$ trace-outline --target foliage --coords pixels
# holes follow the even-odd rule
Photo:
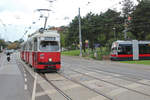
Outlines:
[[[0,39],[0,52],[1,50],[2,49],[6,47],[6,44],[4,40],[2,39]]]
[[[86,40],[90,41],[88,43],[89,48],[94,52],[95,48],[94,45],[99,43],[102,48],[106,48],[109,49],[106,51],[110,51],[110,48],[113,41],[118,40],[122,40],[124,39],[124,35],[123,32],[126,26],[127,28],[127,36],[129,40],[134,40],[132,39],[141,40],[150,40],[150,17],[149,19],[150,13],[150,1],[148,0],[138,0],[138,5],[134,6],[132,0],[124,0],[122,4],[123,8],[122,9],[122,13],[114,10],[109,9],[105,12],[99,14],[95,14],[91,12],[90,12],[85,16],[81,18],[81,22],[82,44],[84,50],[84,54],[86,54],[87,50],[86,51],[87,47],[85,45],[85,40]],[[69,25],[69,26],[64,29],[66,30],[62,32],[61,36],[61,40],[62,46],[71,50],[76,49],[78,49],[79,41],[79,31],[78,16],[76,16]],[[130,20],[128,19],[129,15],[131,19]],[[93,53],[91,55],[93,58]],[[125,22],[127,23],[125,26]]]
[[[137,39],[142,40],[150,39],[150,35],[149,37],[150,31],[150,27],[149,29],[150,25],[150,20],[149,15],[150,17],[150,11],[149,13],[150,9],[150,1],[148,0],[144,0],[142,1],[137,5],[135,10],[132,14],[132,18],[130,27],[132,28],[130,29],[131,31]],[[148,39],[147,37],[148,35]]]
[[[123,11],[124,18],[127,18],[132,12],[134,8],[133,2],[130,0],[124,0],[122,5],[123,5],[122,11]]]
[[[15,41],[11,43],[8,43],[10,44],[6,47],[9,49],[14,49],[15,50],[20,48],[20,45],[19,41]]]
[[[2,39],[0,39],[0,46],[1,46],[5,47],[6,45],[5,41]]]
[[[107,12],[99,14],[88,13],[85,17],[81,18],[81,22],[82,38],[83,48],[85,52],[86,47],[85,46],[85,40],[89,40],[89,47],[93,49],[92,50],[94,49],[94,44],[98,43],[102,45],[104,45],[109,42],[108,41],[111,37],[113,41],[114,40],[117,38],[119,39],[122,38],[121,33],[122,35],[123,27],[123,18],[119,15],[122,13],[109,9]],[[72,47],[76,46],[76,49],[79,43],[79,38],[78,17],[76,16],[72,21],[69,26],[65,33],[63,34],[66,34],[62,36],[62,41],[64,47],[65,44],[65,47]],[[111,44],[113,42],[111,41],[110,41],[111,43],[108,44]],[[112,29],[115,28],[115,30]],[[64,41],[65,38],[65,43]],[[114,35],[115,34],[117,35]]]

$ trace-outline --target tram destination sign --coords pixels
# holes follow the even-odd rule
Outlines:
[[[45,41],[56,41],[56,37],[45,37]]]
[[[45,41],[56,41],[56,37],[41,37],[40,40]]]

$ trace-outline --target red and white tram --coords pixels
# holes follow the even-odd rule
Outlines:
[[[131,41],[117,41],[113,42],[111,50],[111,54],[110,56],[111,60],[149,60],[150,58],[150,41],[141,41],[133,40]]]
[[[22,44],[21,53],[21,59],[33,67],[36,71],[40,70],[41,71],[56,71],[60,70],[61,66],[61,61],[60,44],[60,36],[56,30],[44,30],[44,32],[40,32],[38,31],[34,33],[29,37],[27,41]]]

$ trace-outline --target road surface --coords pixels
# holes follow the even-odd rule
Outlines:
[[[31,67],[26,64],[22,61],[21,61],[18,53],[14,53],[16,54],[11,55],[11,62],[8,63],[4,54],[1,54],[0,62],[1,60],[0,69],[0,97],[4,100],[128,100],[150,100],[150,66],[142,65],[131,64],[127,64],[116,62],[106,61],[88,60],[78,57],[62,56],[61,64],[62,66],[61,70],[57,73],[36,74]]]

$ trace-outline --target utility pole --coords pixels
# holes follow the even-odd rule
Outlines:
[[[124,39],[127,40],[127,21],[126,23],[127,20],[125,18],[125,26],[124,35]]]
[[[82,57],[82,40],[81,29],[81,25],[80,12],[80,7],[79,10],[79,14],[78,18],[79,22],[79,38],[80,50],[80,57]]]

